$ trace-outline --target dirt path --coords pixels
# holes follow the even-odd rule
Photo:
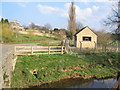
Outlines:
[[[2,58],[6,57],[6,55],[10,52],[14,50],[14,46],[19,46],[17,45],[26,46],[33,45],[37,45],[39,43],[28,43],[26,44],[0,44],[1,48],[0,47],[1,55],[2,57],[0,58]]]

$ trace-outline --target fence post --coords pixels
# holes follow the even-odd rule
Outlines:
[[[14,46],[14,55],[16,55],[16,46]]]
[[[116,47],[116,52],[118,52],[119,51],[118,40],[116,42],[117,46]]]
[[[33,46],[31,46],[31,53],[33,56]]]
[[[80,40],[80,52],[82,49],[82,42]]]
[[[63,45],[61,48],[61,54],[63,54]]]
[[[50,46],[48,46],[48,54],[50,54]]]

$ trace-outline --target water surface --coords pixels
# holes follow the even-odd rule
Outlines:
[[[39,86],[33,86],[33,88],[113,88],[115,83],[116,83],[116,79],[115,78],[103,79],[98,80],[96,79],[88,79],[74,78],[76,79],[70,78],[72,79],[66,79],[55,82],[54,82],[43,84]]]

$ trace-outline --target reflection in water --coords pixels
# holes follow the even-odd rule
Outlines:
[[[98,80],[94,80],[86,85],[87,86],[80,85],[72,86],[72,88],[113,88],[115,83],[116,83],[116,79],[112,78],[113,79],[108,79]]]
[[[86,80],[88,79],[82,79],[78,78],[74,79],[73,78],[71,79],[66,79],[55,82],[47,83],[48,84],[43,84],[39,86],[34,86],[31,88],[113,88],[115,83],[116,83],[116,79],[112,78],[110,79],[106,79],[100,80],[92,79]]]

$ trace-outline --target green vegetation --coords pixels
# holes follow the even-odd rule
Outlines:
[[[56,42],[52,43],[53,44],[49,43],[43,43],[37,45],[39,46],[60,46],[62,45],[58,42],[54,43]]]
[[[46,45],[42,44],[44,45],[40,44],[40,46],[62,46],[60,45],[55,45],[57,44],[51,45]]]
[[[12,84],[12,88],[19,88],[32,86],[37,85],[39,85],[43,83],[55,81],[66,78],[79,76],[85,78],[90,78],[94,77],[95,78],[99,78],[114,77],[119,70],[120,72],[119,62],[120,64],[120,53],[115,53],[111,52],[105,53],[101,52],[103,53],[82,53],[75,55],[64,54],[62,55],[43,55],[19,56],[18,57],[15,70],[13,73]],[[29,72],[31,71],[29,70],[37,70],[37,78]]]
[[[3,76],[4,81],[6,78],[8,78],[8,74],[7,76],[6,71]]]
[[[5,19],[1,18],[0,23],[9,23],[8,19]]]
[[[14,33],[11,29],[9,25],[7,23],[5,24],[0,24],[0,38],[1,36],[3,40],[12,40],[13,36],[14,38]]]
[[[7,37],[3,37],[2,40],[5,41],[6,41],[6,43],[10,44],[14,44],[27,43],[39,43],[44,42],[48,41],[46,42],[51,41],[57,41],[58,39],[51,37],[42,36],[34,35],[33,35],[19,34],[18,38],[12,37],[11,36],[9,37],[9,35],[7,35],[9,39],[9,40],[5,38]],[[11,40],[10,38],[11,37]],[[8,42],[7,43],[7,41],[8,41]],[[9,41],[10,41],[10,42],[9,43]]]
[[[10,45],[10,43],[14,44],[15,42],[15,44],[20,43],[37,43],[42,42],[45,41],[43,42],[48,41],[54,41],[59,39],[51,37],[41,36],[35,35],[33,34],[34,30],[30,29],[28,29],[28,34],[21,34],[14,30],[10,27],[9,23],[0,23],[0,36],[2,39],[0,41],[1,43],[3,41],[5,43],[9,43]]]
[[[50,37],[43,36],[33,35],[32,36],[23,34],[19,34],[19,37],[18,38],[14,38],[13,41],[23,41],[21,40],[26,41],[24,40],[28,41],[26,40],[31,41],[29,40],[33,41],[31,40],[35,41],[34,40],[38,41],[36,40],[45,41],[54,40],[58,40],[58,39]]]

